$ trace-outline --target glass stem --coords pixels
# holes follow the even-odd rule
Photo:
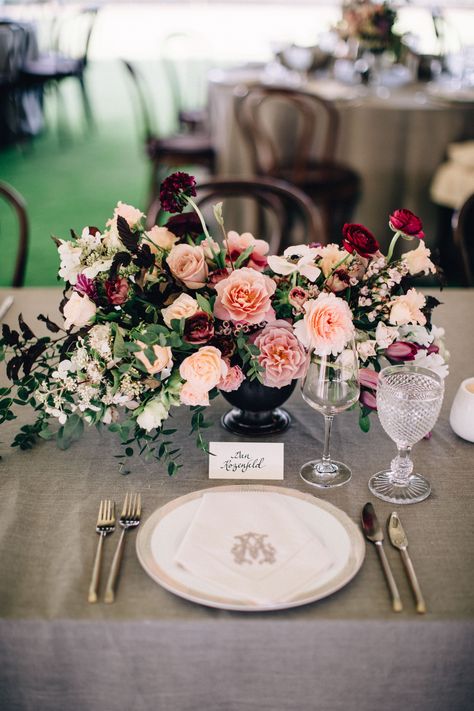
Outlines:
[[[323,464],[327,464],[331,461],[330,454],[330,440],[332,425],[334,417],[333,415],[325,415],[324,418],[325,422],[324,445],[324,449],[322,457]]]
[[[408,483],[409,477],[413,470],[413,463],[410,457],[411,447],[409,446],[398,446],[398,455],[392,460],[391,465],[392,479],[393,483],[400,485],[405,485]]]

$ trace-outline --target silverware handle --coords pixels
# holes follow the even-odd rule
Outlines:
[[[100,533],[94,562],[92,575],[88,595],[88,603],[96,603],[98,598],[97,595],[98,586],[100,574],[101,562],[102,558],[103,544],[105,536],[105,533]]]
[[[115,598],[115,587],[120,569],[123,553],[124,545],[125,529],[122,529],[121,535],[113,558],[106,586],[104,599],[105,603],[113,603]]]
[[[376,548],[378,552],[381,564],[392,599],[392,605],[393,611],[398,612],[402,611],[403,607],[398,589],[382,544],[381,542],[376,544]]]
[[[407,550],[401,549],[402,560],[413,591],[416,603],[416,607],[417,613],[422,614],[426,613],[426,605],[415,571]]]

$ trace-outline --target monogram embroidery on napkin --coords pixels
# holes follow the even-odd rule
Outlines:
[[[251,565],[257,563],[261,565],[265,563],[274,564],[276,559],[276,551],[275,547],[265,540],[268,534],[261,534],[250,532],[244,534],[233,536],[236,541],[231,550],[234,557],[234,562],[240,565],[247,563]]]

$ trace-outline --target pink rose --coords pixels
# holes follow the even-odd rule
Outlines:
[[[180,402],[185,405],[190,406],[209,406],[209,398],[208,391],[204,390],[200,390],[195,385],[188,381],[189,382],[185,382],[180,392]]]
[[[217,386],[221,390],[225,392],[229,392],[237,390],[245,379],[245,375],[239,366],[235,365],[236,366],[229,367],[228,370],[227,375],[221,379]]]
[[[257,324],[262,321],[272,320],[275,316],[270,297],[275,293],[276,285],[272,279],[251,268],[242,268],[234,271],[225,279],[215,285],[217,296],[214,306],[214,314],[219,319],[250,324]]]
[[[149,245],[152,254],[157,254],[159,248],[165,250],[170,250],[174,245],[178,239],[170,230],[165,227],[154,226],[147,232],[145,232],[145,239],[144,243]]]
[[[198,289],[204,287],[208,274],[208,267],[205,259],[203,250],[198,246],[193,246],[186,244],[177,244],[171,250],[166,260],[167,263],[173,276],[180,281],[187,287],[191,289]]]
[[[266,386],[279,388],[289,385],[293,379],[301,378],[305,373],[308,363],[308,356],[303,346],[293,333],[291,325],[281,319],[269,324],[257,335],[254,344],[260,349],[259,362],[264,368],[263,382]]]
[[[354,327],[352,319],[352,313],[347,303],[341,298],[337,297],[332,293],[321,293],[317,298],[307,301],[303,306],[305,313],[304,318],[297,322],[294,327],[297,338],[309,349],[313,351],[318,355],[338,355],[354,335]]]
[[[227,237],[227,245],[229,252],[229,256],[232,262],[235,262],[240,255],[250,247],[254,248],[248,258],[246,266],[261,271],[267,266],[267,259],[265,255],[269,252],[269,244],[265,241],[260,239],[256,239],[251,233],[247,232],[240,234],[235,231],[229,231]]]
[[[227,373],[228,367],[223,359],[219,350],[213,346],[204,346],[191,355],[185,358],[181,364],[179,371],[182,378],[195,388],[195,390],[201,393],[205,391],[207,392],[214,388]]]
[[[144,352],[148,345],[138,340],[137,344],[142,347],[143,351],[136,352],[136,357],[145,367],[148,373],[152,375],[159,373],[167,368],[171,368],[173,363],[171,347],[164,347],[157,345],[150,346],[154,354],[154,361],[152,364]]]

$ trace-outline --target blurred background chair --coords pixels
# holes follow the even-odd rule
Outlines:
[[[123,59],[123,64],[131,81],[130,85],[133,92],[133,104],[139,112],[139,119],[146,152],[151,164],[151,176],[148,201],[150,207],[158,195],[161,182],[168,173],[179,168],[200,166],[212,175],[215,171],[215,152],[209,135],[196,132],[179,133],[168,137],[159,137],[156,128],[156,121],[152,104],[150,88],[146,85],[143,76],[134,64]]]
[[[462,271],[462,286],[466,286],[470,287],[474,286],[474,194],[472,194],[464,203],[459,212],[454,230],[453,239],[455,247],[457,251]]]
[[[17,224],[18,245],[13,276],[11,283],[12,287],[19,287],[23,286],[26,267],[29,235],[29,226],[25,200],[16,190],[6,183],[0,181],[0,194],[1,202],[6,203],[15,213]],[[0,219],[0,229],[3,234],[5,231],[2,227],[3,219]],[[11,241],[12,235],[8,229],[7,239]],[[2,258],[2,264],[6,263]],[[2,205],[2,214],[4,205]]]
[[[73,79],[77,81],[80,89],[85,119],[90,128],[94,125],[93,113],[85,81],[85,72],[88,62],[88,55],[91,38],[97,14],[99,8],[91,6],[67,12],[53,24],[48,49],[36,58],[26,60],[21,71],[21,78],[25,88],[38,87],[55,89],[58,107],[58,126],[66,113],[64,107],[59,86],[64,80]]]
[[[239,178],[224,178],[213,178],[198,184],[196,202],[203,211],[207,222],[210,226],[213,236],[219,236],[221,231],[213,219],[211,210],[205,209],[225,199],[224,213],[233,199],[237,199],[246,212],[248,208],[257,207],[258,228],[253,232],[256,238],[265,239],[270,243],[270,254],[279,253],[291,244],[295,243],[294,234],[295,223],[290,234],[288,214],[298,215],[302,224],[304,243],[321,241],[324,230],[321,214],[309,197],[300,189],[281,180],[265,177]],[[160,215],[160,203],[158,197],[152,204],[147,217],[148,226],[156,224]]]
[[[297,89],[255,85],[244,88],[240,87],[235,92],[237,121],[251,151],[255,173],[282,179],[294,184],[309,195],[322,210],[328,242],[339,240],[343,223],[350,221],[361,191],[361,181],[359,175],[353,170],[335,159],[339,129],[339,114],[333,103],[314,94]],[[278,140],[280,134],[284,136],[284,141]]]

